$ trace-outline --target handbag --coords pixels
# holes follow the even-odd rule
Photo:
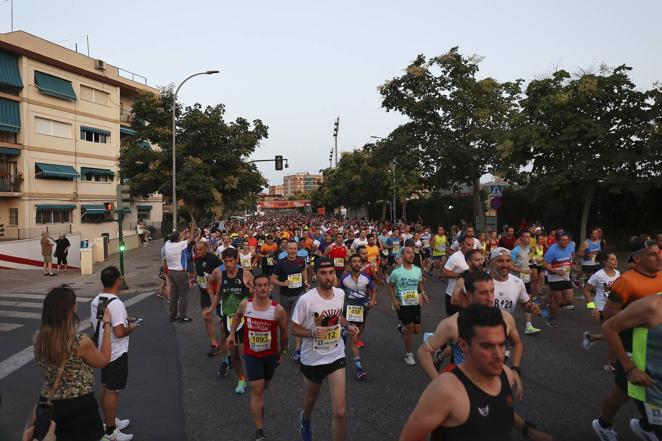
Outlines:
[[[54,382],[48,393],[47,401],[39,401],[36,405],[34,411],[34,429],[32,439],[40,441],[44,440],[50,428],[53,414],[53,401],[55,394],[59,388],[64,370],[64,363],[59,369]]]

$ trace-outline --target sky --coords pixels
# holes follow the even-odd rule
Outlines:
[[[315,1],[269,1],[237,2],[202,0],[174,1],[169,0],[63,1],[14,0],[14,27],[62,45],[85,52],[87,34],[91,56],[146,77],[149,85],[161,86],[179,82],[193,73],[210,69],[221,70],[218,75],[196,77],[183,86],[178,97],[184,105],[225,103],[228,118],[261,119],[269,128],[269,138],[262,142],[251,159],[266,159],[283,154],[291,168],[277,173],[272,163],[257,164],[272,186],[282,183],[282,175],[297,172],[317,173],[329,165],[334,120],[340,117],[339,152],[353,150],[372,140],[370,136],[386,136],[405,119],[401,115],[383,110],[377,88],[387,80],[402,74],[405,67],[419,54],[435,57],[458,45],[462,53],[484,56],[478,77],[490,76],[502,81],[539,78],[561,67],[572,72],[593,66],[627,64],[634,68],[630,76],[642,90],[662,78],[662,26],[662,2],[637,0],[623,1],[604,0],[560,1],[553,2],[470,0],[452,2],[445,0],[409,2],[381,0],[319,2]],[[0,5],[0,32],[10,31],[10,0],[1,0]]]

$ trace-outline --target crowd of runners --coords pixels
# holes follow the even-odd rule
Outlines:
[[[304,385],[299,435],[303,441],[312,440],[311,420],[324,380],[328,383],[332,411],[331,431],[333,440],[346,439],[347,423],[345,399],[346,364],[359,382],[367,379],[369,366],[361,357],[362,339],[371,308],[379,302],[390,302],[402,341],[402,362],[408,366],[419,364],[431,380],[403,429],[400,440],[508,440],[513,427],[532,440],[554,439],[513,411],[525,388],[521,376],[524,336],[552,331],[561,325],[556,317],[574,308],[586,308],[588,314],[603,323],[602,334],[585,333],[577,338],[587,350],[603,339],[611,348],[603,369],[614,374],[614,384],[591,426],[601,441],[618,439],[611,423],[618,410],[630,399],[636,402],[642,417],[630,420],[630,428],[641,440],[662,440],[662,295],[662,234],[632,237],[624,273],[619,273],[617,256],[610,249],[600,228],[592,229],[588,238],[576,238],[563,229],[546,229],[538,223],[504,227],[503,231],[477,231],[470,225],[432,228],[418,223],[396,223],[296,214],[287,214],[220,222],[203,229],[191,227],[167,237],[161,253],[164,259],[162,296],[170,299],[170,320],[190,323],[188,293],[199,292],[204,328],[209,338],[208,356],[220,358],[216,375],[223,380],[234,370],[237,395],[250,390],[250,414],[255,425],[255,440],[266,440],[263,420],[266,390],[286,356],[299,363]],[[421,335],[421,307],[430,301],[425,280],[435,277],[445,280],[445,316],[432,333]],[[523,322],[518,323],[514,316],[517,307],[523,312]]]

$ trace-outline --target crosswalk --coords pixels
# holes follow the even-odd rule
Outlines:
[[[0,333],[10,332],[20,328],[26,325],[34,326],[39,324],[33,321],[41,321],[41,311],[43,304],[44,294],[17,293],[0,293]],[[89,302],[93,299],[78,296],[76,300],[80,305]]]

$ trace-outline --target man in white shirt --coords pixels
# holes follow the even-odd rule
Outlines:
[[[181,234],[174,230],[169,239],[165,244],[164,249],[165,259],[167,263],[168,270],[168,274],[171,284],[170,315],[170,321],[190,322],[191,320],[187,315],[188,294],[190,285],[187,271],[189,249],[196,240],[195,234],[187,227]],[[186,236],[187,240],[183,240]]]
[[[451,255],[446,262],[442,270],[442,277],[448,278],[448,282],[445,299],[445,306],[447,315],[450,316],[459,311],[459,307],[451,303],[451,300],[456,279],[460,277],[463,272],[469,270],[469,266],[466,262],[465,255],[466,252],[473,248],[474,238],[469,236],[465,236],[460,244],[460,249]]]
[[[103,292],[95,297],[91,303],[90,323],[98,337],[97,346],[103,339],[103,326],[100,321],[106,307],[110,309],[112,318],[111,355],[109,364],[101,370],[101,384],[99,394],[99,400],[102,406],[105,418],[106,432],[103,441],[130,441],[134,436],[120,432],[129,425],[129,420],[120,420],[116,417],[120,389],[125,389],[128,376],[128,361],[129,335],[138,328],[138,324],[131,323],[123,303],[118,297],[122,282],[122,276],[118,268],[113,265],[102,270],[101,277]]]

